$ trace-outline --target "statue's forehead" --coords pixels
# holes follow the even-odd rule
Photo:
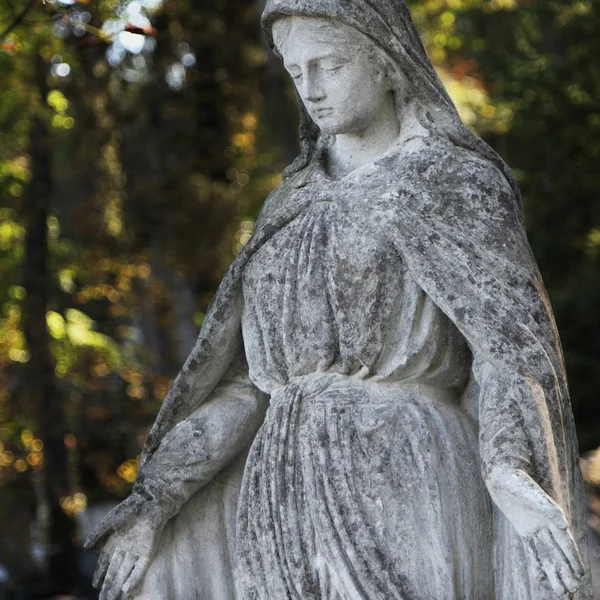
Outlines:
[[[276,20],[273,24],[272,31],[275,45],[280,51],[288,52],[292,49],[307,49],[313,45],[318,45],[324,47],[342,47],[349,46],[353,47],[362,46],[365,40],[361,33],[354,28],[329,18],[298,16],[287,16]]]

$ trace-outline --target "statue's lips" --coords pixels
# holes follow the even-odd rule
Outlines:
[[[325,116],[333,111],[333,109],[329,107],[324,107],[326,108],[323,108],[313,109],[312,113],[316,116]]]

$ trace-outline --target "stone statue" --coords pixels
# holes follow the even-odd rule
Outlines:
[[[132,495],[110,513],[88,540],[87,547],[102,549],[95,579],[103,600],[123,598],[201,600],[535,600],[592,598],[586,546],[583,492],[575,434],[561,348],[548,299],[526,237],[519,190],[509,169],[497,154],[464,126],[424,51],[404,0],[268,0],[262,21],[268,39],[293,79],[299,97],[301,153],[266,202],[253,236],[230,267],[209,310],[196,345],[168,395],[146,443]]]

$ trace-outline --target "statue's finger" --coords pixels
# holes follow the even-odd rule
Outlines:
[[[548,577],[549,581],[552,588],[559,598],[569,593],[569,589],[567,585],[563,580],[558,570],[554,564],[548,564],[546,570]]]
[[[554,543],[559,549],[568,563],[576,580],[578,581],[584,576],[585,572],[583,562],[576,542],[571,534],[569,529],[551,529],[550,534]]]
[[[109,600],[113,589],[113,583],[118,573],[125,556],[125,552],[120,549],[116,549],[111,559],[100,594],[99,600]]]
[[[579,584],[584,574],[584,568],[581,559],[577,556],[576,564],[573,564],[573,559],[569,560],[566,550],[553,538],[558,558],[556,564],[560,574],[570,592],[575,593],[579,587]]]
[[[123,594],[128,597],[134,589],[140,584],[147,570],[151,560],[147,557],[140,557],[125,584],[123,587]]]
[[[94,575],[92,584],[95,589],[99,588],[101,586],[110,563],[113,554],[112,550],[110,551],[102,551],[99,557]]]
[[[556,567],[559,575],[564,584],[567,591],[572,594],[576,593],[579,587],[579,582],[574,575],[569,565],[562,563],[557,563]]]
[[[543,529],[539,534],[538,538],[540,542],[539,555],[542,563],[542,567],[547,575],[550,584],[553,590],[559,597],[569,592],[573,581],[565,580],[559,566],[561,565],[565,566],[565,557],[557,546],[549,529]]]
[[[111,588],[108,592],[108,600],[120,600],[124,584],[134,568],[138,558],[136,556],[126,552],[117,573],[112,581]]]
[[[101,539],[109,533],[112,529],[107,521],[104,518],[92,531],[87,538],[84,543],[84,550],[92,550]]]
[[[527,539],[525,544],[529,555],[529,564],[532,576],[539,586],[548,586],[548,576],[544,568],[543,562],[540,556],[540,550],[534,535],[533,537]]]

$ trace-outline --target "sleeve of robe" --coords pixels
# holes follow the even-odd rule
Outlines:
[[[239,352],[226,373],[204,403],[166,433],[158,446],[140,470],[133,490],[161,508],[165,519],[169,519],[161,536],[159,547],[140,588],[136,592],[135,598],[183,598],[207,600],[231,600],[235,597],[234,580],[235,558],[235,525],[238,495],[248,448],[263,420],[267,397],[250,382],[244,353]]]
[[[139,473],[133,491],[161,505],[167,520],[177,514],[185,502],[249,446],[263,420],[266,407],[266,396],[253,385],[248,376],[248,367],[243,353],[239,353],[223,378],[205,402],[188,417],[173,427],[162,440],[158,448]]]
[[[398,191],[385,196],[373,206],[373,223],[386,235],[391,237],[416,281],[457,326],[469,343],[473,354],[473,374],[479,388],[478,403],[482,473],[485,479],[495,465],[524,470],[560,505],[570,523],[584,563],[587,559],[584,492],[578,462],[578,450],[560,342],[545,289],[526,237],[521,208],[510,185],[497,168],[472,154],[453,148],[425,167],[416,160],[414,178],[407,177]],[[503,600],[547,600],[548,593],[534,581],[530,581],[523,544],[508,520],[496,509],[495,527],[498,586],[497,598]],[[590,581],[587,577],[576,596],[577,600],[590,600],[592,596]]]
[[[267,406],[267,397],[250,382],[245,358],[241,328],[243,271],[248,260],[261,245],[302,211],[306,202],[283,202],[292,198],[289,182],[276,188],[266,201],[256,233],[238,255],[228,270],[208,310],[196,344],[165,399],[142,452],[135,489],[150,502],[159,500],[166,518],[172,515],[162,534],[158,550],[135,597],[140,599],[181,598],[192,600],[235,600],[235,525],[239,492],[249,446],[262,422]]]
[[[242,273],[248,259],[261,244],[302,209],[302,204],[298,203],[291,212],[281,211],[283,200],[290,197],[289,184],[280,184],[267,198],[257,223],[257,233],[246,245],[229,268],[208,310],[196,344],[165,399],[143,449],[134,491],[160,504],[167,519],[175,515],[190,497],[250,444],[262,422],[267,404],[267,396],[255,387],[249,379],[241,328],[242,299],[241,286]]]

